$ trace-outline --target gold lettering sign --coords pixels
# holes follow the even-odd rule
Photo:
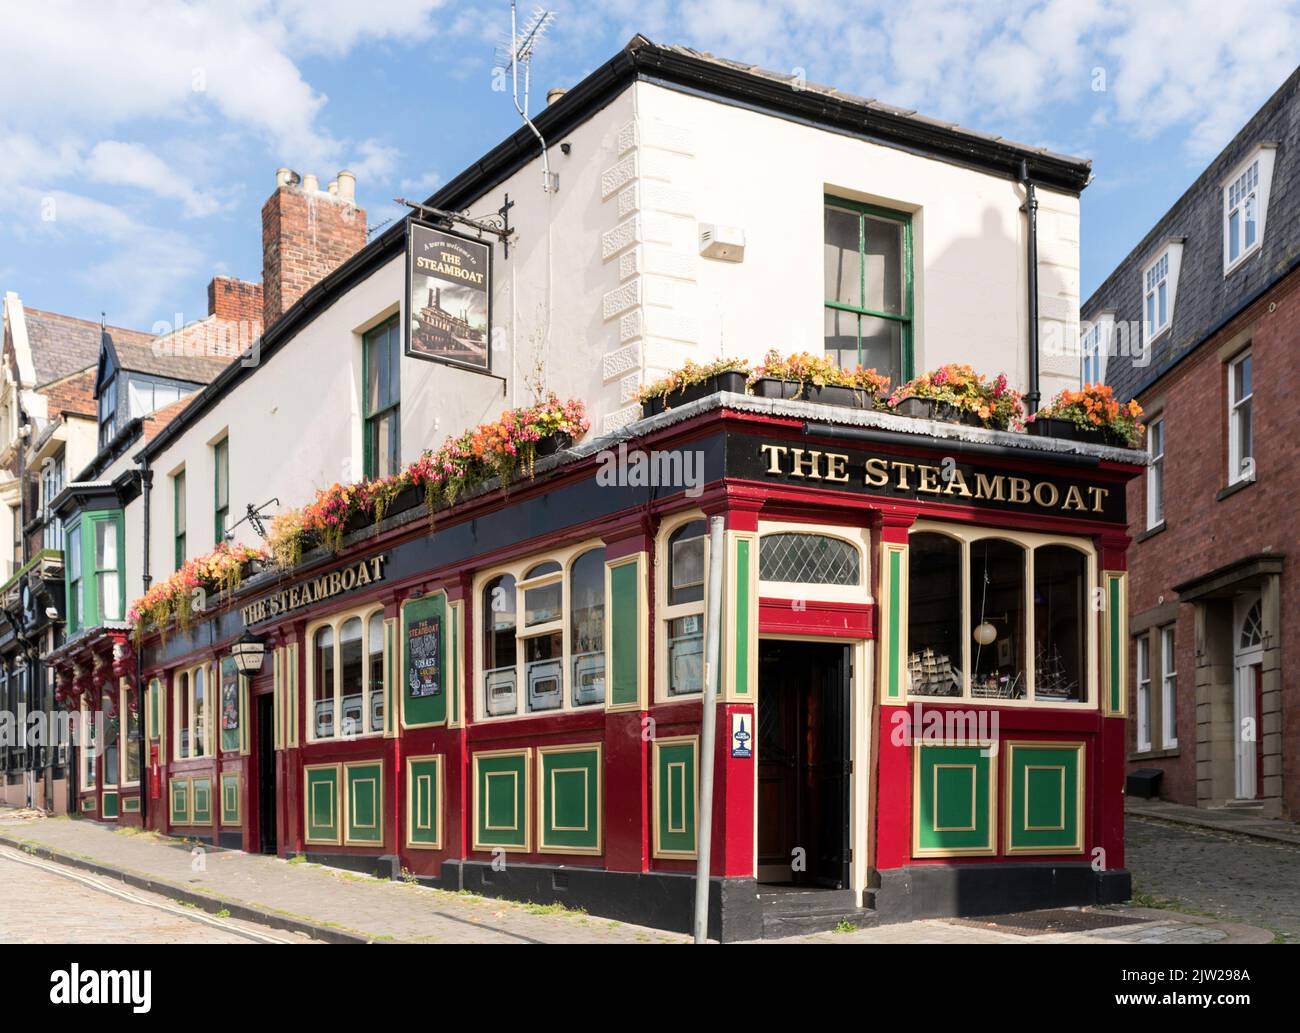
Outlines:
[[[251,626],[364,586],[383,580],[387,554],[379,554],[301,584],[286,588],[243,606],[241,612],[244,625]]]
[[[844,453],[761,443],[758,473],[811,487],[829,483],[868,489],[869,493],[949,501],[994,504],[1122,520],[1123,512],[1116,508],[1123,495],[1112,498],[1113,488],[1074,482],[1064,477],[989,472],[949,459],[928,463],[887,456]]]

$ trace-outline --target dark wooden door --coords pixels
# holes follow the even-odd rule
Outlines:
[[[276,826],[276,783],[274,737],[274,705],[272,692],[256,696],[257,722],[257,768],[259,839],[259,851],[265,854],[276,854],[278,849]]]
[[[792,882],[792,853],[799,844],[798,823],[799,757],[797,692],[787,691],[783,667],[775,657],[764,656],[761,665],[757,740],[758,774],[758,876],[762,881]]]

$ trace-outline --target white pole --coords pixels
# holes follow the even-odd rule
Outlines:
[[[707,647],[703,687],[700,762],[700,797],[697,810],[697,856],[694,918],[694,943],[707,943],[708,912],[715,757],[717,696],[720,673],[722,580],[724,560],[724,520],[720,515],[710,519],[709,545],[710,549],[706,609]]]

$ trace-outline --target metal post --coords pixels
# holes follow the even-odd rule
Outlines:
[[[708,914],[716,734],[716,710],[720,672],[722,579],[724,558],[724,520],[720,515],[710,518],[709,544],[710,548],[706,610],[707,647],[703,687],[700,762],[700,794],[697,817],[697,857],[694,918],[694,943],[707,943]]]

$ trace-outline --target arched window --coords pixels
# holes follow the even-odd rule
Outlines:
[[[1263,646],[1263,636],[1261,600],[1256,600],[1250,608],[1243,619],[1240,632],[1238,649],[1243,651]]]
[[[483,629],[485,705],[486,713],[491,716],[514,714],[517,709],[516,603],[516,582],[513,575],[505,574],[492,579],[483,587],[481,601]]]
[[[368,642],[369,730],[373,732],[383,732],[384,723],[384,616],[381,610],[370,616]]]
[[[339,636],[339,666],[341,685],[342,710],[340,727],[345,738],[359,734],[363,729],[363,701],[364,651],[361,618],[353,617],[343,622]]]
[[[175,675],[173,688],[176,729],[175,759],[187,759],[190,754],[190,705],[188,672],[180,672]]]
[[[1021,545],[1003,539],[987,538],[970,543],[970,594],[969,611],[974,639],[971,658],[972,696],[1009,699],[1026,699],[1025,612],[1025,550]]]
[[[668,695],[701,693],[703,686],[704,618],[704,585],[706,558],[706,525],[703,519],[690,521],[673,531],[667,540],[663,560],[666,565],[666,605],[664,609],[666,640],[666,686]]]
[[[1034,553],[1034,695],[1036,699],[1082,701],[1085,697],[1086,659],[1087,563],[1085,554],[1074,548],[1062,545],[1039,546]]]
[[[314,734],[316,738],[330,738],[336,734],[334,722],[335,701],[334,654],[334,636],[332,626],[326,625],[317,630],[313,639],[314,663],[313,705]]]
[[[570,652],[572,659],[572,700],[574,707],[603,703],[605,696],[604,622],[605,618],[605,550],[602,546],[583,553],[573,561],[570,574]]]
[[[859,550],[849,542],[832,536],[813,533],[782,533],[764,534],[760,543],[759,576],[761,581],[830,585],[859,585],[861,581]]]
[[[963,690],[962,573],[962,542],[946,535],[935,533],[916,533],[911,536],[909,550],[908,621],[908,669],[910,692],[915,695],[934,696],[960,696]]]

